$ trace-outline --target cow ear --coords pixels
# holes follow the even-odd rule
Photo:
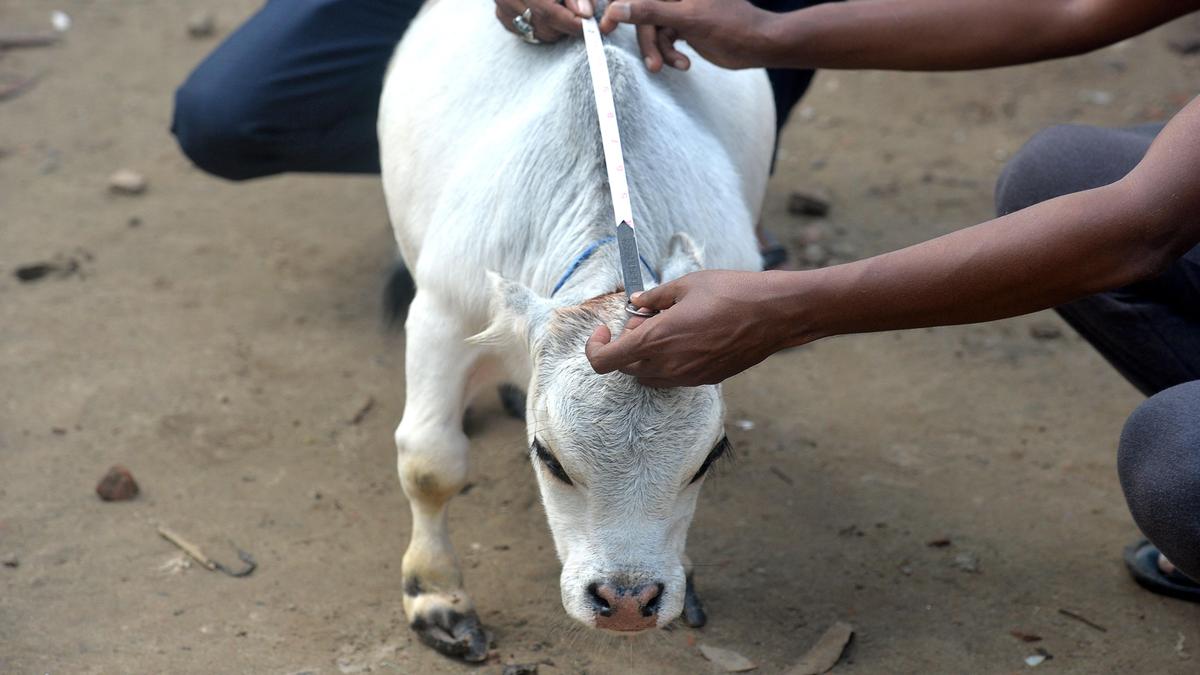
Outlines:
[[[690,273],[703,269],[702,251],[690,236],[682,232],[678,232],[672,236],[668,246],[668,256],[662,267],[662,282],[666,283]]]
[[[472,344],[492,344],[509,342],[514,336],[530,346],[540,338],[550,318],[553,308],[551,301],[542,297],[521,283],[507,279],[489,270],[487,276],[492,302],[490,324],[484,331],[468,339]]]

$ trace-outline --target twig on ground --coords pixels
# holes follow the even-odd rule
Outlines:
[[[0,35],[0,49],[39,47],[48,46],[59,41],[59,36],[49,33],[6,33]]]
[[[207,569],[211,571],[219,571],[236,578],[250,575],[257,568],[257,563],[251,555],[231,543],[237,552],[238,557],[245,566],[239,570],[232,569],[210,558],[195,544],[185,539],[177,533],[159,524],[157,530],[160,535],[181,549]]]
[[[1094,622],[1083,616],[1070,610],[1059,608],[1057,613],[1073,619],[1101,632],[1107,632],[1107,629],[1103,626]]]
[[[41,75],[35,75],[15,82],[10,84],[0,84],[0,101],[3,101],[14,98],[24,93],[32,88],[41,79]]]
[[[374,407],[376,402],[373,396],[367,396],[349,420],[349,425],[356,425],[360,424]]]
[[[178,547],[203,566],[211,571],[217,571],[217,564],[211,559],[196,545],[185,539],[180,535],[160,524],[157,529],[160,535]]]

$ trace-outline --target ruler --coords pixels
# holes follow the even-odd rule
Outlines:
[[[634,293],[644,290],[631,201],[622,150],[610,76],[604,52],[602,37],[594,17],[581,20],[596,106],[615,221],[617,225],[616,232],[623,281],[627,298]],[[641,310],[629,304],[627,311],[641,315],[648,315],[650,310]]]

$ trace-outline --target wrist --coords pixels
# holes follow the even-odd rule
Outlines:
[[[799,346],[829,336],[822,327],[820,305],[816,302],[824,270],[809,270],[805,271],[771,271],[762,273],[767,287],[763,295],[764,305],[761,311],[764,319],[776,335],[780,349]]]
[[[763,67],[796,67],[794,53],[802,40],[799,30],[803,25],[794,20],[794,16],[805,10],[783,14],[762,10],[756,10],[757,14],[754,25],[753,36],[749,49],[757,65]]]

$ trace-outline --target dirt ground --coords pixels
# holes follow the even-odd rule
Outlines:
[[[0,556],[17,565],[0,565],[0,673],[448,673],[474,670],[435,655],[412,639],[401,614],[399,564],[409,530],[409,510],[396,479],[391,432],[403,408],[402,338],[381,330],[378,294],[393,250],[376,177],[289,176],[243,184],[222,183],[190,167],[167,134],[172,89],[215,42],[253,9],[257,0],[6,0],[0,7],[0,32],[46,26],[51,9],[68,11],[75,22],[62,45],[0,54],[0,83],[43,72],[34,89],[0,104]],[[1038,647],[1053,656],[1035,671],[1070,673],[1192,673],[1200,669],[1198,609],[1140,591],[1122,570],[1120,550],[1137,537],[1115,478],[1114,449],[1120,426],[1140,396],[1051,314],[983,325],[842,338],[781,354],[727,384],[730,432],[740,457],[705,487],[690,541],[710,624],[617,641],[574,629],[560,607],[556,561],[525,454],[521,427],[487,397],[473,411],[473,489],[453,503],[452,528],[474,599],[496,639],[499,660],[475,670],[496,674],[503,663],[542,662],[541,673],[709,673],[696,642],[735,649],[772,674],[795,662],[834,620],[850,621],[858,634],[836,673],[999,673],[1023,671]],[[993,180],[1006,159],[1036,130],[1060,121],[1120,125],[1164,118],[1196,92],[1200,58],[1174,54],[1159,31],[1088,56],[1038,66],[970,74],[823,73],[787,131],[767,210],[769,226],[794,245],[808,221],[786,213],[787,196],[794,188],[826,194],[839,252],[864,257],[988,218]],[[241,580],[179,564],[180,553],[155,533],[159,522],[187,535],[219,559],[234,562],[233,543],[256,556],[260,569]],[[131,503],[101,503],[92,486],[114,462],[130,466],[144,492]],[[122,166],[146,173],[150,189],[135,197],[108,194],[107,176]],[[15,269],[42,260],[77,261],[77,272],[22,284]],[[217,37],[189,39],[186,19],[200,8],[216,12]],[[1104,630],[1064,616],[1060,608],[1085,616]],[[1037,634],[1040,642],[1021,642],[1011,631]]]

